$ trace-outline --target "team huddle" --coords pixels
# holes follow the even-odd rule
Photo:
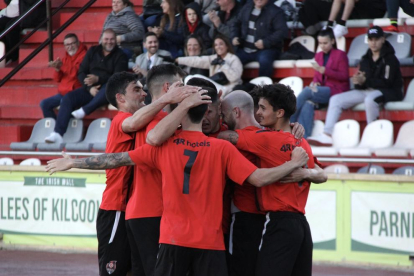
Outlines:
[[[126,275],[130,270],[132,275],[161,276],[223,276],[312,275],[312,239],[309,226],[304,215],[310,184],[326,182],[327,178],[303,136],[303,127],[290,124],[289,119],[296,109],[296,98],[290,88],[280,84],[258,86],[252,92],[234,91],[223,96],[212,83],[205,79],[191,78],[184,87],[181,81],[185,73],[178,67],[170,63],[152,67],[147,76],[147,86],[152,100],[151,104],[144,105],[146,95],[135,74],[124,72],[114,74],[107,83],[106,97],[119,111],[112,121],[107,141],[106,154],[82,159],[72,159],[64,153],[64,158],[49,161],[46,170],[51,173],[72,168],[106,169],[107,181],[97,220],[99,275]]]

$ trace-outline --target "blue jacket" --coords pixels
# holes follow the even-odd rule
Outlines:
[[[273,4],[273,1],[269,1],[265,7],[263,7],[255,25],[256,29],[255,36],[255,41],[262,39],[264,44],[264,49],[273,48],[282,49],[284,40],[288,35],[288,31],[283,10]],[[253,1],[248,1],[243,7],[238,15],[236,20],[231,29],[231,39],[238,37],[242,48],[244,40],[247,36],[248,32],[249,19],[252,11],[254,9],[254,5]]]

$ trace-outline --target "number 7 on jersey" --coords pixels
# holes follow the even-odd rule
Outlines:
[[[189,156],[189,158],[184,168],[184,173],[183,190],[183,194],[189,194],[189,185],[191,170],[194,163],[197,157],[198,153],[198,151],[193,151],[185,149],[184,151],[184,155],[187,156]]]

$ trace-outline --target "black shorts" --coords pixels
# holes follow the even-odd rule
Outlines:
[[[128,237],[132,254],[132,275],[147,276],[153,276],[154,274],[156,261],[159,248],[160,224],[161,217],[151,217],[147,218],[130,219],[126,221]]]
[[[309,225],[304,215],[299,213],[289,212],[269,212],[266,216],[266,221],[258,256],[256,268],[256,276],[269,276],[273,275],[282,276],[308,276],[312,275],[312,256],[313,244]]]
[[[230,230],[230,262],[229,275],[234,276],[250,276],[255,275],[256,262],[263,231],[264,224],[266,219],[265,215],[261,214],[254,214],[240,211],[233,214]]]
[[[189,275],[196,276],[228,276],[225,254],[225,250],[212,250],[192,248],[166,244],[161,244],[155,270],[155,276],[185,276]]]
[[[124,276],[127,272],[131,270],[131,253],[127,236],[125,222],[125,212],[119,211],[110,211],[99,209],[96,223],[98,244],[99,275],[120,275]]]

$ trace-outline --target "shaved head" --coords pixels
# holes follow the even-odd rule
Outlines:
[[[254,110],[254,104],[253,99],[247,92],[240,90],[235,90],[226,95],[222,102],[222,104],[224,104],[229,105],[230,109],[237,107],[246,111],[247,112],[253,112]]]
[[[246,92],[240,90],[236,90],[226,95],[222,101],[222,117],[224,121],[228,126],[230,130],[235,130],[240,124],[242,119],[249,118],[253,118],[254,106],[253,98]]]

